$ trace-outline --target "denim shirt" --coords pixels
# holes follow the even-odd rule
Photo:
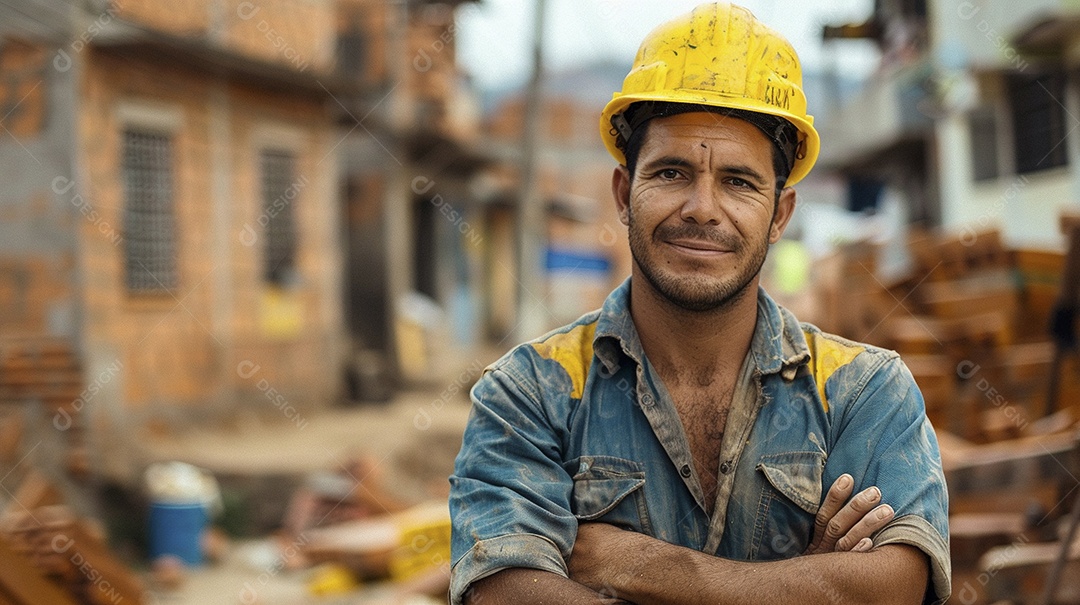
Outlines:
[[[942,602],[949,596],[951,581],[947,520],[947,493],[935,434],[925,414],[923,399],[908,369],[894,352],[841,339],[799,322],[762,290],[758,291],[756,327],[744,366],[742,396],[737,386],[721,449],[715,509],[707,512],[685,434],[672,400],[645,356],[629,311],[629,278],[607,298],[603,308],[529,343],[518,346],[488,368],[471,392],[473,407],[451,480],[452,562],[451,600],[457,605],[470,584],[505,568],[536,568],[565,576],[579,522],[604,522],[732,560],[774,560],[801,555],[812,537],[815,515],[830,485],[844,472],[854,477],[855,492],[876,484],[895,511],[894,519],[874,536],[875,546],[897,543],[916,546],[929,557],[932,584],[927,601]]]

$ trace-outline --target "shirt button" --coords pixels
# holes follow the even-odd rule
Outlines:
[[[690,465],[683,465],[680,470],[680,473],[683,478],[689,478],[692,473]]]
[[[648,407],[652,406],[655,402],[653,396],[647,393],[641,397],[641,401],[642,405]]]
[[[719,469],[722,474],[728,474],[731,470],[731,463],[728,461],[726,461],[721,464]]]

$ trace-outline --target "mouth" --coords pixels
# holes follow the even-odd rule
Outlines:
[[[716,257],[733,252],[724,248],[712,242],[694,239],[677,239],[675,240],[667,240],[665,243],[680,252],[686,254],[701,257]]]

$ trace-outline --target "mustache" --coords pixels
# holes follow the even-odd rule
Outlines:
[[[690,239],[713,243],[728,250],[737,251],[742,249],[742,242],[736,235],[703,226],[690,224],[683,224],[679,225],[661,225],[654,232],[654,240]]]

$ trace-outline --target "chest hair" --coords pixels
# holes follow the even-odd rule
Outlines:
[[[703,387],[696,384],[678,385],[669,389],[689,443],[690,450],[705,498],[706,509],[711,513],[715,501],[720,453],[728,415],[731,406],[734,384],[729,384],[724,388],[716,389],[717,380],[711,385]]]

